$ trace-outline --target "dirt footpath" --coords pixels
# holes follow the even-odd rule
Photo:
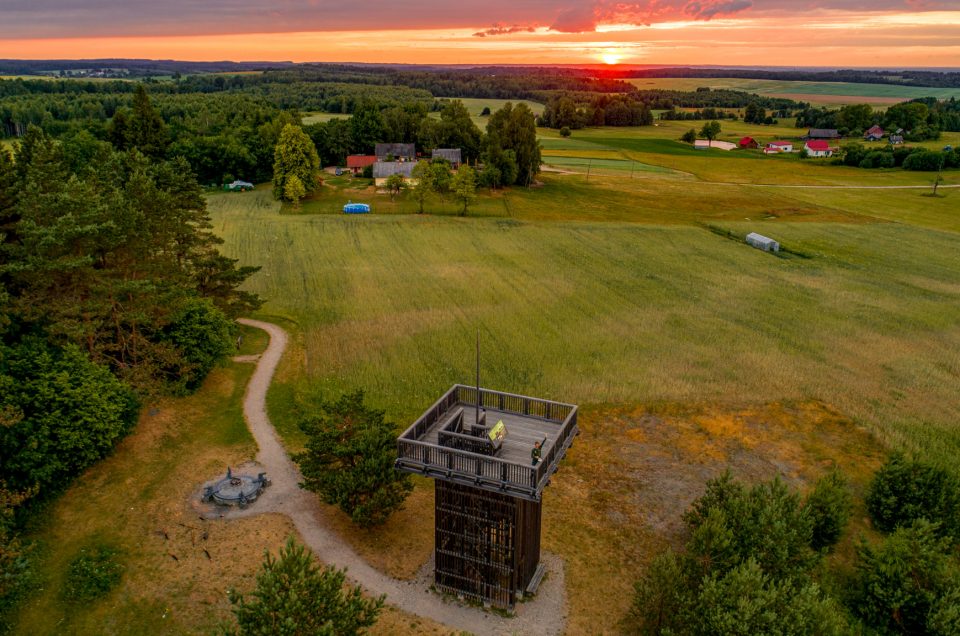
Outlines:
[[[232,510],[224,517],[237,518],[269,513],[283,513],[292,520],[302,539],[325,563],[348,569],[348,577],[373,595],[386,594],[388,603],[406,612],[431,619],[455,629],[480,634],[510,634],[549,635],[563,633],[566,620],[566,602],[563,563],[559,557],[544,554],[543,559],[549,573],[534,600],[517,605],[515,617],[509,618],[446,600],[428,589],[432,580],[432,563],[426,563],[414,581],[400,581],[387,576],[369,566],[348,544],[330,530],[315,495],[299,488],[300,474],[281,444],[266,412],[266,395],[274,373],[287,344],[287,333],[276,324],[241,318],[240,323],[266,331],[270,337],[269,345],[257,361],[257,366],[246,391],[243,407],[248,426],[259,447],[256,460],[273,483],[256,502],[244,511]]]

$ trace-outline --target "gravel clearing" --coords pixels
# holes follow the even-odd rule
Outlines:
[[[557,555],[542,554],[542,558],[548,573],[534,598],[516,605],[515,616],[507,617],[446,598],[429,590],[432,580],[432,562],[425,563],[415,581],[403,581],[394,579],[372,568],[329,528],[315,494],[299,489],[300,474],[282,446],[266,413],[266,396],[273,374],[287,345],[287,333],[276,324],[241,318],[239,323],[266,331],[270,338],[268,348],[259,356],[245,356],[242,361],[258,363],[246,391],[243,407],[248,426],[259,447],[256,461],[272,482],[257,501],[245,510],[231,510],[224,514],[225,518],[238,518],[270,513],[283,513],[292,520],[303,540],[323,562],[348,570],[348,577],[373,595],[386,594],[388,603],[406,612],[431,619],[457,630],[480,634],[509,634],[550,635],[562,633],[566,622],[566,598],[563,562]]]

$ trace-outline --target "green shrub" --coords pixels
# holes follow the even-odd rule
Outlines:
[[[71,601],[89,601],[102,597],[114,589],[121,579],[125,568],[118,550],[106,545],[83,547],[69,565],[63,593],[66,600]]]
[[[865,155],[859,164],[859,168],[865,168],[869,169],[876,168],[891,168],[895,166],[895,160],[892,152],[880,151],[871,151]]]
[[[571,131],[569,127],[565,126],[560,129],[559,133],[561,137],[567,138],[571,136]]]
[[[165,330],[164,339],[179,349],[186,364],[178,364],[167,370],[172,385],[181,387],[189,393],[198,389],[208,374],[222,358],[234,351],[235,326],[210,300],[197,298],[188,301]]]
[[[79,473],[109,453],[136,422],[139,406],[134,394],[104,367],[92,363],[83,352],[73,346],[57,349],[39,341],[25,341],[14,347],[0,349],[0,413],[4,413],[4,425],[0,427],[0,473],[13,491],[32,490],[40,495],[63,488]]]
[[[903,162],[903,168],[907,170],[920,171],[935,171],[939,170],[945,161],[944,153],[928,150],[920,150],[907,156]]]
[[[836,544],[849,519],[852,505],[850,493],[846,478],[840,473],[835,471],[817,481],[813,490],[807,498],[805,505],[813,521],[811,547],[817,550],[828,548]]]
[[[944,470],[924,463],[909,460],[901,453],[892,456],[876,474],[870,486],[866,499],[868,511],[875,526],[885,532],[891,532],[902,526],[907,526],[919,519],[926,519],[939,525],[941,533],[960,538],[960,485],[955,477]]]

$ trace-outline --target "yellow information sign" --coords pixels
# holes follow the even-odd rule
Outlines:
[[[505,425],[502,420],[499,420],[495,426],[489,431],[488,435],[492,442],[502,442],[505,437],[506,433]]]

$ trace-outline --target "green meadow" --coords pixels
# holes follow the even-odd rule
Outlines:
[[[942,100],[960,96],[960,89],[920,87],[885,84],[769,80],[730,78],[638,78],[629,81],[642,90],[656,89],[690,91],[700,87],[737,90],[773,97],[782,97],[808,102],[814,105],[835,107],[840,105],[866,102],[878,105],[890,104],[921,97],[936,97]]]
[[[313,390],[328,395],[359,387],[399,422],[409,421],[451,383],[471,380],[473,336],[480,329],[484,352],[484,385],[585,404],[719,404],[733,406],[804,400],[827,403],[892,446],[918,450],[945,464],[960,448],[960,398],[955,391],[960,365],[960,265],[956,258],[959,226],[953,192],[942,198],[927,197],[924,190],[845,190],[755,186],[751,175],[771,167],[763,182],[852,183],[922,183],[930,176],[899,172],[886,174],[763,157],[698,156],[647,137],[647,131],[598,129],[578,132],[573,139],[544,139],[545,150],[623,151],[625,165],[638,164],[631,178],[622,167],[593,175],[544,173],[541,187],[482,195],[466,217],[458,217],[453,202],[431,201],[422,216],[405,193],[393,200],[369,187],[352,190],[330,183],[298,213],[272,202],[264,189],[245,195],[213,195],[208,202],[227,254],[263,268],[248,285],[267,300],[262,315],[280,317],[297,325],[298,354],[288,358],[271,398],[289,442],[298,440],[288,415],[294,397]],[[725,235],[741,236],[757,230],[779,239],[788,251],[782,258],[759,252]],[[337,213],[347,199],[372,203],[376,214],[356,217]],[[723,173],[732,186],[709,181],[713,173]]]

